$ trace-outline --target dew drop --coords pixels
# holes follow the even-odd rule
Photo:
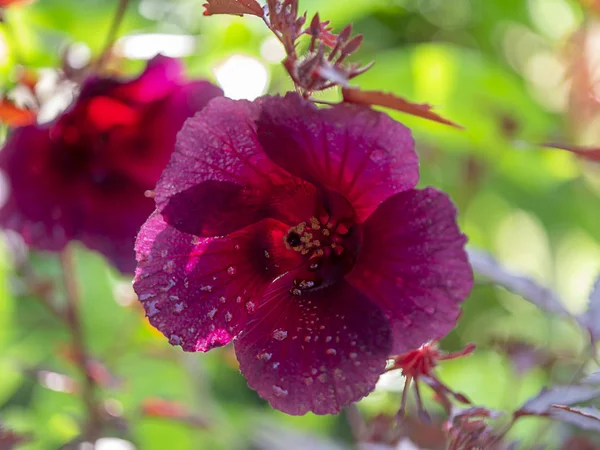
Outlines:
[[[184,302],[178,302],[180,303],[176,303],[173,309],[174,312],[176,313],[180,313],[184,310],[186,306]]]
[[[264,361],[268,361],[271,359],[272,355],[273,354],[265,352],[258,355],[257,354],[257,358]]]
[[[226,302],[226,298],[223,296],[221,296],[220,295],[219,300],[221,303],[225,303]]]
[[[337,354],[337,351],[335,349],[331,348],[327,349],[325,353],[328,355],[332,355],[333,356]]]
[[[168,250],[164,249],[165,250],[162,250],[160,254],[161,254],[161,258],[162,256],[163,258],[167,256],[168,254]]]
[[[266,259],[270,259],[271,255],[270,254],[267,250],[264,250],[264,255]]]
[[[240,249],[240,245],[239,244],[235,244],[234,247],[235,250],[239,250]]]
[[[273,390],[276,396],[281,397],[287,396],[288,395],[288,391],[278,386],[274,385],[273,388]]]
[[[140,301],[144,301],[149,299],[155,296],[155,294],[153,293],[145,293],[140,295],[139,298]]]
[[[204,292],[212,292],[212,286],[210,285],[204,285],[202,286],[201,286],[200,290]]]
[[[232,276],[236,274],[236,268],[233,266],[229,266],[227,270],[227,273]]]
[[[282,329],[278,329],[274,330],[272,335],[274,339],[279,340],[277,341],[282,341],[286,339],[288,334],[287,331],[281,330]]]
[[[169,279],[168,283],[166,286],[162,287],[160,287],[160,290],[164,292],[167,292],[176,285],[176,283],[174,279]]]
[[[170,294],[169,299],[173,301],[178,301],[180,300],[178,296],[176,295],[171,295]]]
[[[326,383],[328,379],[327,375],[326,373],[322,373],[316,378],[322,383]]]
[[[436,312],[436,308],[432,306],[426,306],[424,309],[424,310],[427,314],[432,315]]]
[[[254,313],[255,309],[255,305],[254,302],[250,301],[246,303],[246,308],[249,314],[250,312],[250,314]]]
[[[157,300],[153,300],[153,301],[148,302],[145,304],[147,309],[146,308],[146,313],[147,317],[152,317],[157,314],[159,313],[159,311],[157,307],[156,308]]]
[[[169,260],[168,262],[163,265],[163,270],[167,273],[171,273],[174,271],[175,267],[175,263],[173,260]]]
[[[209,319],[213,320],[214,317],[217,312],[217,308],[214,308],[210,310],[206,315]]]
[[[232,319],[232,314],[228,311],[226,312],[224,317],[226,322],[230,322]]]

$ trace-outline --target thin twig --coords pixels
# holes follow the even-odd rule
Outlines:
[[[119,3],[109,30],[106,40],[104,48],[101,54],[96,63],[95,67],[95,71],[100,70],[108,58],[114,44],[118,30],[123,20],[129,1],[130,0],[119,0]]]
[[[75,361],[83,376],[83,383],[81,394],[88,414],[86,426],[84,430],[83,437],[88,440],[95,441],[101,431],[102,421],[95,397],[96,384],[88,368],[88,359],[85,342],[81,325],[79,310],[79,290],[76,281],[72,254],[70,248],[66,247],[61,253],[60,258],[62,267],[64,287],[66,294],[66,318],[67,324],[72,336]]]

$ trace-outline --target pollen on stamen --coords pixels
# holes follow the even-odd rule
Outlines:
[[[320,230],[321,228],[321,224],[319,220],[315,217],[311,217],[310,220],[310,225],[313,230]]]

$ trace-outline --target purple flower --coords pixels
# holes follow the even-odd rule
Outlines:
[[[122,271],[133,272],[135,267],[134,240],[140,227],[154,209],[154,200],[144,197],[144,191],[153,189],[173,150],[177,133],[186,119],[205,106],[210,99],[222,94],[221,90],[205,81],[185,81],[180,63],[173,59],[160,56],[150,61],[145,71],[137,78],[125,81],[110,78],[90,77],[84,84],[78,98],[67,111],[50,124],[25,126],[14,130],[0,154],[0,167],[7,179],[10,195],[0,211],[0,226],[18,231],[31,246],[45,250],[61,250],[69,240],[79,240],[89,247],[102,253]]]
[[[157,210],[142,227],[136,245],[138,264],[134,286],[152,324],[186,351],[206,351],[234,340],[239,365],[249,385],[276,408],[290,414],[334,413],[372,391],[389,355],[401,353],[446,334],[456,324],[460,303],[472,288],[472,275],[464,249],[465,238],[457,227],[454,207],[446,195],[430,188],[417,191],[418,163],[410,130],[381,113],[363,107],[342,105],[320,110],[293,93],[283,97],[264,97],[252,103],[221,98],[211,101],[204,111],[187,121],[178,137],[176,149],[156,188]]]

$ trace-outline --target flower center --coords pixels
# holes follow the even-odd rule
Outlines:
[[[300,270],[293,282],[293,286],[289,291],[294,295],[301,295],[305,292],[325,288],[343,277],[353,266],[358,252],[359,242],[358,231],[352,219],[341,220],[334,220],[326,213],[318,217],[313,216],[308,221],[304,221],[290,228],[284,237],[284,243],[287,249],[297,252],[306,257],[306,265]]]

